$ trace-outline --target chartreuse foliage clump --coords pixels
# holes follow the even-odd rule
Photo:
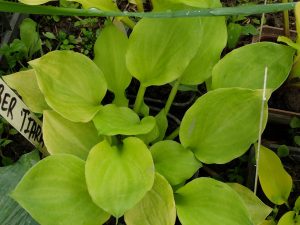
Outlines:
[[[19,93],[32,111],[43,114],[43,137],[50,156],[43,159],[31,168],[10,195],[38,222],[44,225],[60,224],[65,225],[102,225],[112,216],[118,219],[123,216],[127,225],[174,225],[177,216],[183,225],[253,225],[268,224],[270,220],[264,221],[272,209],[263,203],[247,188],[238,184],[227,184],[208,177],[193,178],[194,174],[205,164],[224,164],[244,154],[258,139],[260,116],[263,111],[263,128],[266,124],[268,107],[266,102],[261,109],[264,68],[269,67],[267,97],[285,81],[292,66],[294,50],[287,46],[267,42],[249,45],[235,50],[220,59],[221,53],[226,44],[227,34],[224,17],[207,18],[163,19],[142,19],[138,21],[129,37],[110,22],[106,23],[94,47],[96,57],[92,60],[82,54],[69,51],[54,51],[28,63],[33,68],[2,78]],[[291,190],[291,180],[275,154],[262,146],[259,164],[259,178],[266,196],[275,204],[285,204]],[[179,85],[197,85],[204,82],[211,83],[212,90],[202,96],[186,111],[179,129],[179,141],[165,139],[165,133],[168,125],[166,117]],[[156,115],[149,115],[143,98],[147,87],[154,85],[164,85],[172,82],[174,86],[165,107]],[[154,11],[208,8],[222,6],[218,0],[177,0],[153,1]],[[129,108],[125,92],[133,76],[140,81],[140,87],[133,109]],[[94,7],[105,10],[118,10],[112,1],[84,1],[79,1],[85,8]],[[101,104],[108,90],[114,93],[115,99],[109,104]],[[47,1],[23,0],[27,4],[41,4]]]

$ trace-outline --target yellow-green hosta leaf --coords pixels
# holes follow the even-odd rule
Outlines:
[[[295,52],[291,47],[270,42],[261,42],[258,43],[247,45],[234,50],[226,55],[226,56],[217,63],[212,72],[212,85],[213,89],[231,87],[238,87],[254,89],[262,89],[264,80],[265,67],[268,66],[267,88],[275,90],[286,80],[292,67],[293,61],[293,57]]]
[[[102,137],[98,137],[97,131],[92,122],[86,123],[74,122],[67,120],[54,111],[46,110],[48,111],[44,111],[43,124],[43,138],[48,151],[51,154],[62,154],[60,153],[72,154],[86,161],[86,159],[91,148],[102,140]]]
[[[102,70],[108,85],[108,89],[115,94],[114,104],[121,106],[128,106],[128,101],[125,96],[125,90],[130,83],[132,77],[127,69],[125,60],[125,56],[127,49],[128,43],[128,39],[125,34],[118,29],[114,24],[110,23],[101,31],[95,44],[94,49],[95,56],[94,61],[99,67]]]
[[[181,143],[184,147],[192,150],[199,161],[206,163],[226,163],[240,156],[246,152],[252,143],[256,141],[258,137],[258,133],[262,98],[262,91],[238,88],[227,88],[225,89],[219,89],[209,92],[198,99],[189,109],[185,114],[182,121],[179,134]],[[265,105],[265,119],[267,116],[267,105]],[[266,120],[264,120],[264,125],[266,124]]]
[[[184,72],[181,78],[180,83],[188,85],[194,85],[199,84],[203,82],[212,76],[212,71],[215,64],[219,61],[221,53],[226,45],[227,41],[227,29],[224,17],[202,17],[201,20],[202,28],[203,30],[199,38],[200,46],[198,51]],[[219,7],[220,3],[214,6],[215,7]]]
[[[200,44],[199,37],[202,31],[200,19],[196,18],[150,19],[144,18],[139,21],[134,28],[132,33],[129,38],[129,45],[126,57],[127,66],[132,75],[140,81],[142,85],[146,87],[152,85],[162,85],[171,82],[180,77],[189,64],[190,62],[197,52]]]
[[[94,202],[106,211],[118,218],[122,216],[126,211],[130,209],[142,199],[149,190],[151,190],[154,180],[154,166],[151,154],[147,147],[140,139],[133,137],[124,139],[122,145],[112,146],[106,141],[104,141],[92,148],[86,162],[85,172],[86,180],[89,192]]]
[[[298,44],[294,42],[290,38],[283,36],[279,36],[277,39],[278,42],[282,42],[297,50],[298,51],[300,51],[300,43]]]
[[[84,161],[72,155],[61,154],[48,157],[39,162],[28,171],[12,193],[12,197],[24,208],[30,213],[32,217],[41,224],[46,225],[60,224],[61,225],[81,225],[85,224],[92,225],[102,225],[109,217],[109,215],[97,206],[93,202],[87,190],[84,172]]]
[[[188,179],[201,167],[201,163],[195,158],[194,154],[190,150],[186,149],[180,144],[175,141],[168,140],[159,142],[153,145],[150,149],[153,159],[156,171],[163,175],[169,182],[172,186],[177,185],[183,182]]]
[[[260,224],[258,225],[276,225],[276,223],[272,220],[266,220],[264,221]]]
[[[121,134],[126,135],[132,135],[145,134],[151,131],[155,126],[156,122],[154,117],[150,116],[144,117],[141,121],[138,116],[132,109],[125,107],[119,107],[113,104],[109,104],[102,107],[101,109],[94,118],[93,121],[98,131],[98,134],[103,135],[109,135],[109,136]]]
[[[154,183],[152,188],[144,197],[141,201],[128,211],[125,214],[125,221],[127,225],[174,225],[176,218],[176,211],[174,197],[172,188],[168,182],[164,177],[157,173],[156,172]]]
[[[40,5],[48,2],[52,0],[19,0],[19,2],[29,5]]]
[[[237,183],[228,183],[228,185],[236,191],[239,195],[243,201],[247,209],[251,219],[254,225],[260,225],[268,215],[272,212],[272,208],[271,208],[263,203],[253,192],[246,187]]]
[[[119,11],[119,10],[115,2],[116,1],[110,0],[73,0],[75,1],[81,4],[82,4],[83,8],[87,9],[92,8],[96,8],[101,10],[110,11]],[[66,0],[69,1],[74,1],[72,0]]]
[[[275,204],[280,205],[286,203],[290,194],[292,187],[292,179],[290,175],[286,172],[279,158],[274,152],[263,146],[261,146],[260,151],[259,161],[258,174],[260,183],[263,191],[270,201]]]
[[[300,210],[300,197],[299,195],[296,201],[295,200],[294,210],[295,212],[299,212]]]
[[[293,211],[288,211],[290,212],[285,213],[280,219],[278,222],[278,225],[300,225],[300,216],[298,215]]]
[[[94,117],[101,107],[100,103],[106,93],[107,85],[101,70],[96,65],[92,60],[82,54],[71,51],[54,51],[45,55],[38,59],[28,62],[35,69],[37,78],[38,84],[49,106],[65,118],[74,122],[88,122]]]
[[[31,70],[23,71],[18,72],[10,75],[4,76],[2,77],[5,82],[12,88],[16,90],[21,97],[24,102],[29,108],[32,111],[36,113],[40,113],[44,112],[42,111],[51,108],[48,106],[42,93],[38,86],[36,75],[34,70],[32,68]]]
[[[253,225],[249,215],[245,206],[241,199],[235,191],[226,184],[210,178],[197,178],[175,192],[175,199],[178,216],[182,225]]]

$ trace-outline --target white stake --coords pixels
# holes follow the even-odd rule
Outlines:
[[[266,98],[266,88],[268,71],[268,67],[266,65],[265,70],[264,77],[263,90],[261,106],[260,118],[259,125],[258,142],[258,144],[256,154],[256,168],[255,177],[254,192],[256,195],[257,189],[258,178],[259,162],[260,154],[261,138],[263,126],[264,112],[264,106],[267,99]]]

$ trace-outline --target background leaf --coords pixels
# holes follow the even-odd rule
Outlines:
[[[300,216],[296,215],[297,214],[293,211],[288,211],[290,212],[287,212],[282,216],[278,222],[278,225],[300,225]]]
[[[236,192],[224,183],[208,178],[202,177],[204,178],[198,178],[185,185],[185,186],[176,191],[175,196],[175,201],[179,219],[182,225],[214,225],[218,224],[227,225],[252,225],[248,212],[242,201]]]
[[[262,98],[262,92],[259,90],[254,90],[235,88],[230,88],[226,89],[219,89],[209,92],[198,99],[186,112],[181,123],[179,135],[183,146],[193,151],[195,155],[201,162],[208,163],[226,163],[240,156],[246,152],[252,143],[256,141],[258,137],[259,122],[260,114],[260,109]],[[265,118],[267,118],[267,104],[265,107]],[[264,125],[266,124],[266,120],[264,120]]]
[[[131,209],[125,213],[125,220],[127,225],[174,225],[176,218],[176,213],[175,202],[172,188],[168,182],[164,177],[157,173],[156,172],[154,183],[152,188],[144,197],[140,202]]]
[[[106,141],[101,142],[92,149],[87,159],[85,172],[88,189],[93,200],[97,205],[118,218],[140,201],[152,187],[154,180],[154,167],[151,155],[146,145],[138,138],[130,137],[123,140],[123,145],[112,146]]]
[[[279,158],[274,152],[263,146],[261,146],[260,151],[259,163],[259,167],[258,171],[259,179],[263,191],[270,201],[278,205],[284,204],[287,201],[292,188],[292,179],[290,175],[286,172]]]
[[[39,155],[37,151],[32,152],[24,155],[19,159],[19,161],[12,165],[4,167],[0,167],[0,209],[1,207],[0,214],[0,225],[11,225],[15,224],[22,225],[38,225],[27,212],[12,199],[9,195],[11,191],[12,191],[23,176],[35,163],[39,161]]]
[[[212,83],[213,89],[231,87],[238,87],[254,89],[262,89],[263,85],[265,67],[267,66],[268,68],[267,88],[275,90],[285,81],[292,67],[293,62],[294,50],[290,47],[270,42],[262,42],[251,44],[235,49],[229,53],[217,63],[212,72]]]
[[[48,111],[44,111],[43,124],[43,138],[48,151],[51,154],[62,154],[60,153],[72,154],[86,161],[88,154],[92,147],[104,139],[98,136],[97,131],[92,122],[86,123],[77,123],[67,120],[54,111],[46,110]]]
[[[193,153],[187,149],[186,149],[180,144],[174,141],[168,141],[164,141],[158,142],[151,147],[150,149],[153,159],[156,171],[164,176],[168,180],[171,185],[177,185],[183,182],[188,179],[202,166],[200,162],[196,159]]]
[[[91,198],[88,193],[85,181],[84,170],[84,161],[72,155],[59,154],[47,157],[38,163],[28,171],[16,188],[12,193],[12,197],[36,219],[40,224],[47,225],[59,224],[64,225],[83,225],[81,224],[98,225],[103,224],[110,216],[93,203]]]
[[[49,106],[65,118],[75,122],[87,122],[91,120],[100,109],[100,103],[106,93],[107,85],[101,70],[96,66],[92,60],[82,54],[71,51],[53,51],[38,59],[28,62],[35,69],[39,86]]]
[[[19,95],[21,95],[22,99],[27,106],[28,106],[30,110],[36,113],[42,113],[44,109],[45,110],[50,108],[47,104],[43,95],[38,85],[36,76],[35,72],[32,68],[31,70],[22,71],[9,75],[1,77],[3,78],[3,79],[9,86],[17,91]]]
[[[99,67],[102,70],[108,85],[108,89],[113,92],[114,92],[115,96],[114,103],[119,106],[128,106],[128,101],[124,95],[125,94],[125,90],[130,83],[132,77],[127,69],[125,59],[125,54],[127,50],[128,43],[128,39],[125,34],[116,28],[111,22],[102,29],[98,38],[95,44],[94,49],[95,56],[94,61]]]

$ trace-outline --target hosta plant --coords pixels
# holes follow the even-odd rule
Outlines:
[[[137,23],[129,37],[108,21],[95,44],[95,56],[94,61],[81,54],[70,51],[53,51],[29,63],[29,70],[6,76],[4,80],[22,96],[24,101],[32,111],[43,114],[43,133],[44,141],[50,155],[33,166],[10,195],[41,224],[82,225],[104,224],[112,215],[117,219],[123,216],[127,225],[174,225],[177,215],[182,225],[260,225],[273,210],[260,201],[250,189],[238,184],[229,184],[207,177],[192,177],[204,164],[224,164],[244,154],[258,140],[261,111],[263,116],[263,127],[267,124],[267,103],[261,107],[264,69],[268,66],[267,97],[285,81],[292,66],[294,50],[289,47],[268,42],[249,45],[236,49],[220,60],[220,55],[226,43],[226,25],[223,17],[209,18],[142,19]],[[167,115],[179,85],[196,85],[206,82],[212,89],[201,97],[186,111],[179,129],[179,140],[165,140],[165,134],[168,124]],[[268,159],[275,157],[262,147],[259,176],[263,188],[269,200],[279,205],[285,203],[291,190],[291,180],[278,161],[274,160],[274,170],[278,170],[278,180],[273,181],[269,175]],[[143,99],[146,88],[153,85],[159,86],[173,82],[173,87],[165,107],[156,115],[149,115]],[[219,1],[176,1],[153,1],[154,10],[204,8],[221,6]],[[140,86],[133,109],[129,108],[125,90],[133,77],[140,81]],[[101,104],[107,90],[114,93],[115,99],[109,104]],[[282,180],[288,181],[284,187],[279,186]],[[94,6],[93,0],[86,7]],[[278,186],[270,185],[274,181]]]

